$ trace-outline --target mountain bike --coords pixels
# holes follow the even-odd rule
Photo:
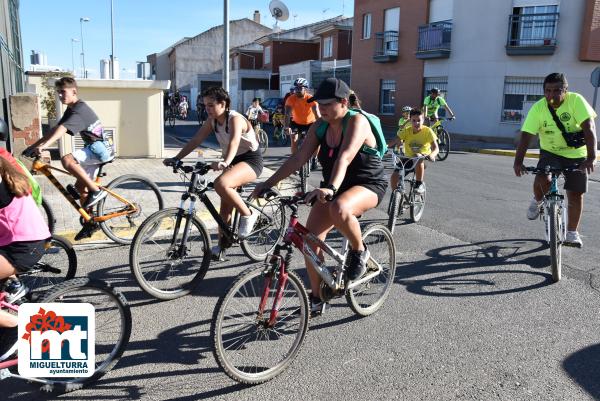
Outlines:
[[[551,181],[549,190],[544,196],[540,209],[540,219],[544,222],[546,241],[549,243],[551,264],[552,276],[554,282],[560,281],[562,273],[562,246],[566,236],[567,218],[567,203],[564,202],[564,195],[560,193],[558,185],[558,180],[561,174],[568,172],[573,172],[580,171],[578,165],[565,168],[555,168],[548,166],[543,168],[531,167],[526,167],[525,170],[536,174],[551,175]]]
[[[413,222],[418,222],[421,218],[424,212],[426,197],[426,191],[425,182],[422,183],[423,189],[422,193],[417,192],[415,186],[416,182],[415,173],[415,168],[418,162],[427,158],[427,156],[420,156],[411,158],[407,158],[402,155],[392,151],[392,161],[394,170],[399,173],[399,178],[397,187],[391,193],[388,211],[388,228],[393,234],[395,227],[397,218],[404,213],[406,209],[410,209],[410,217]]]
[[[450,138],[449,134],[442,124],[443,118],[438,117],[438,119],[430,128],[436,133],[439,150],[437,157],[436,157],[438,161],[443,161],[448,157],[450,150]],[[455,118],[453,117],[446,119],[448,120],[452,120]]]
[[[52,173],[51,169],[72,176],[69,172],[52,166],[43,162],[38,158],[34,158],[31,171],[39,172],[46,176],[52,185],[57,188],[66,199],[80,215],[80,223],[90,234],[100,228],[112,240],[117,243],[126,244],[130,243],[138,227],[144,219],[155,211],[163,208],[163,200],[161,191],[155,183],[140,175],[128,174],[117,177],[106,186],[100,185],[100,178],[107,175],[102,171],[105,165],[111,163],[115,159],[99,164],[98,174],[95,181],[99,188],[106,191],[108,195],[99,201],[97,205],[89,208],[81,207],[77,201],[81,196],[72,185],[63,186]]]
[[[284,371],[296,357],[305,339],[310,317],[310,308],[307,290],[298,274],[290,268],[293,246],[310,260],[310,267],[319,273],[323,281],[320,291],[320,297],[324,302],[336,297],[345,296],[350,307],[358,316],[368,316],[379,310],[388,296],[395,276],[396,258],[393,236],[385,226],[377,224],[370,225],[363,229],[363,240],[371,254],[365,274],[357,280],[349,281],[345,279],[345,261],[349,243],[345,239],[342,250],[338,252],[312,234],[298,222],[298,206],[304,202],[302,196],[278,198],[280,203],[291,210],[291,217],[284,241],[276,246],[273,253],[261,267],[253,267],[241,273],[227,291],[218,301],[213,316],[211,330],[215,345],[214,351],[217,362],[230,378],[243,383],[257,384],[270,380]],[[332,259],[331,263],[320,259],[308,244],[314,244]]]
[[[264,154],[268,148],[269,144],[269,139],[267,134],[265,130],[262,129],[261,123],[257,121],[257,126],[256,124],[255,130],[260,149],[262,154]]]
[[[300,182],[300,189],[301,193],[307,193],[308,187],[308,178],[310,175],[311,169],[311,165],[314,161],[315,157],[311,156],[307,162],[302,165],[299,172]],[[300,131],[297,127],[292,130],[292,135],[299,134],[298,143],[298,150],[300,149],[307,135],[307,131]]]
[[[178,116],[179,115],[178,106],[174,105],[171,105],[166,109],[165,114],[165,123],[169,125],[172,129],[175,125],[175,123]]]
[[[192,166],[184,166],[181,162],[173,167],[174,173],[183,173],[184,180],[189,180],[185,174],[191,173],[187,190],[182,194],[180,206],[176,208],[168,208],[153,214],[141,225],[134,238],[130,250],[130,267],[140,287],[148,294],[158,299],[165,300],[174,299],[188,294],[204,277],[212,260],[223,260],[226,249],[239,242],[244,253],[253,261],[262,261],[274,248],[284,234],[285,215],[283,209],[276,199],[269,201],[260,198],[258,203],[244,202],[253,213],[259,213],[258,219],[251,233],[243,239],[238,236],[239,214],[235,208],[231,226],[223,220],[206,193],[214,186],[203,176],[210,171],[210,165],[200,162]],[[208,211],[221,229],[220,247],[221,251],[219,255],[211,255],[211,238],[205,225],[196,215],[196,204],[198,200],[205,205]],[[239,188],[237,192],[242,193],[243,188]]]
[[[46,303],[89,303],[94,306],[95,314],[95,355],[96,361],[94,373],[89,377],[81,377],[71,378],[65,377],[33,378],[20,376],[15,370],[19,360],[16,355],[0,362],[0,380],[12,378],[42,385],[41,390],[48,392],[59,390],[65,392],[79,389],[96,381],[113,368],[119,360],[128,344],[131,332],[132,320],[129,306],[124,296],[110,285],[102,281],[85,278],[81,278],[66,281],[53,287],[35,302]],[[0,310],[16,315],[21,304],[30,301],[25,297],[20,299],[15,303],[7,303],[7,294],[3,288],[0,292]],[[48,320],[44,320],[44,326],[40,327],[40,331],[46,331],[54,328],[53,317],[48,315]]]

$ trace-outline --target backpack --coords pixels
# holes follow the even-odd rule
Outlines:
[[[362,146],[360,150],[363,153],[373,155],[377,155],[381,160],[387,151],[387,147],[386,140],[384,136],[379,117],[359,109],[349,109],[343,119],[342,133],[346,131],[346,127],[349,119],[359,113],[368,119],[371,129],[371,130],[375,137],[377,144],[377,148],[373,148],[364,144]],[[329,124],[323,121],[316,130],[317,137],[321,140],[325,135]]]

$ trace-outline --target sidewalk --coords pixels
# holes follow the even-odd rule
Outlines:
[[[187,188],[187,182],[181,181],[180,177],[162,164],[162,159],[136,159],[120,158],[106,166],[104,170],[108,175],[102,179],[104,186],[119,176],[126,174],[137,174],[146,177],[157,184],[161,190],[164,203],[164,207],[175,207],[179,205],[182,192]],[[100,229],[90,238],[75,242],[73,237],[81,230],[80,216],[57,189],[53,186],[45,176],[35,175],[41,186],[44,198],[50,204],[56,219],[56,226],[55,233],[65,237],[75,244],[110,241]],[[217,160],[220,156],[220,151],[209,149],[202,149],[197,152],[193,152],[183,160],[187,162],[193,162],[198,160],[209,161]],[[197,212],[199,217],[206,225],[209,231],[216,229],[217,224],[203,205],[197,203]],[[63,186],[75,182],[70,176],[53,170],[53,174]],[[295,192],[295,182],[289,180],[282,182],[280,191],[285,194]],[[208,196],[218,210],[221,198],[213,191],[209,191]],[[265,167],[259,181],[264,181],[273,174],[273,170]],[[180,149],[165,149],[165,157],[173,157]],[[62,168],[59,161],[51,161],[54,167]],[[210,180],[217,174],[211,171],[207,176]]]

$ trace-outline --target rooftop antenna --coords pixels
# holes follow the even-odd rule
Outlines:
[[[277,20],[274,27],[274,31],[277,32],[280,30],[278,23],[280,21],[284,21],[288,20],[289,16],[289,11],[286,5],[282,1],[278,0],[272,0],[269,5],[269,9],[272,16]]]
[[[296,19],[298,16],[298,14],[293,14],[294,21],[293,24],[294,29],[296,26]]]

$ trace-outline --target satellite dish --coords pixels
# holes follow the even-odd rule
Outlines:
[[[278,0],[272,0],[269,5],[269,9],[271,13],[272,16],[278,21],[286,21],[289,17],[289,11],[287,7],[282,1]]]

